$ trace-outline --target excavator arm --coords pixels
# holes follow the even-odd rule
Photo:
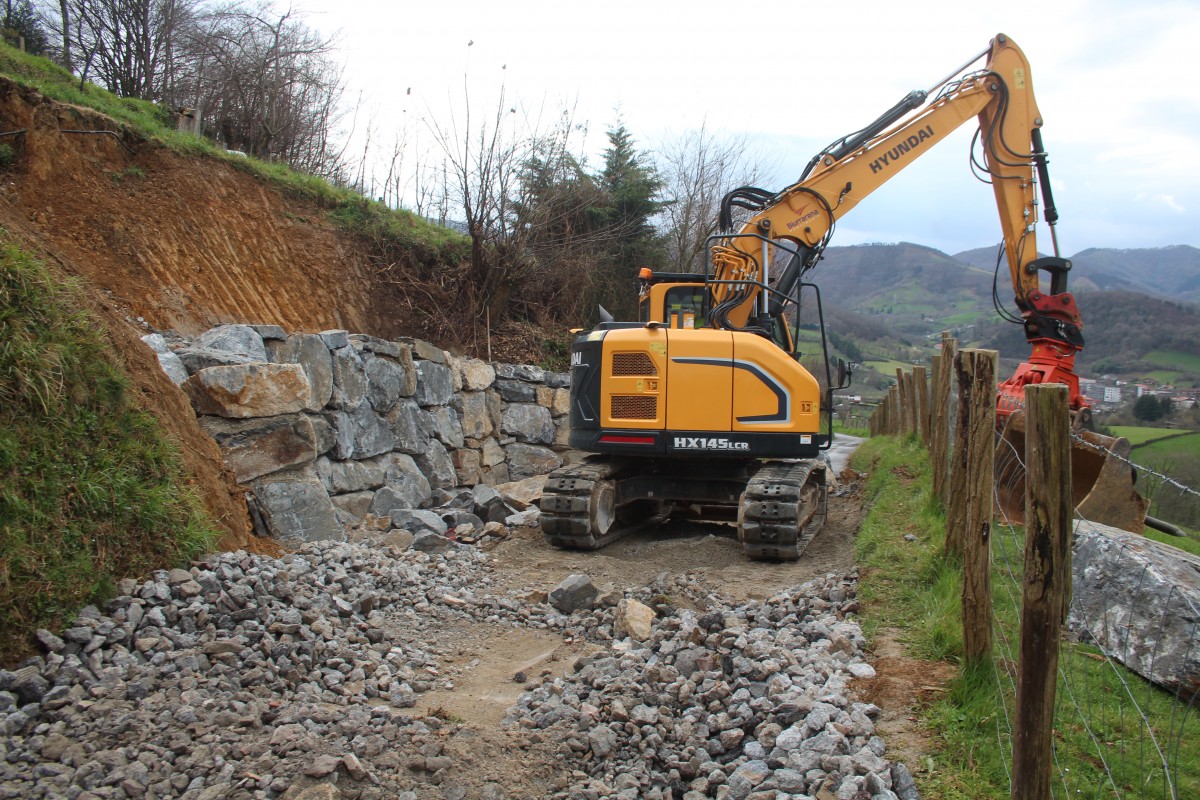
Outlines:
[[[970,119],[978,119],[984,170],[992,183],[1003,234],[1003,246],[1018,307],[1033,354],[1001,388],[998,410],[1003,419],[1022,405],[1025,384],[1055,382],[1068,384],[1071,408],[1078,412],[1089,408],[1073,369],[1074,356],[1083,346],[1080,317],[1073,296],[1065,291],[1070,262],[1056,255],[1039,259],[1035,229],[1039,218],[1038,186],[1040,182],[1052,235],[1056,219],[1040,132],[1043,122],[1034,97],[1028,62],[1020,49],[1002,33],[991,41],[989,48],[932,89],[932,93],[914,91],[869,126],[838,141],[815,156],[799,181],[774,195],[747,187],[728,194],[721,222],[732,220],[731,205],[749,209],[753,213],[737,232],[719,238],[712,248],[711,315],[717,326],[741,330],[769,330],[785,305],[782,299],[818,261],[838,219]],[[795,254],[779,276],[768,275],[771,245],[783,246]],[[979,58],[987,58],[981,70],[964,73]],[[1048,293],[1040,288],[1042,272],[1050,274]]]

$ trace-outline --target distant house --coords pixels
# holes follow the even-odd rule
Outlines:
[[[1122,389],[1117,386],[1109,386],[1104,387],[1103,402],[1111,404],[1118,404],[1121,402],[1122,394]]]

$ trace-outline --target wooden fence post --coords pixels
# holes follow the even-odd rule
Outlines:
[[[1026,387],[1026,481],[1024,578],[1013,751],[1011,800],[1048,800],[1053,760],[1052,736],[1058,665],[1060,627],[1068,610],[1071,585],[1071,546],[1072,520],[1070,450],[1070,427],[1067,386],[1056,384],[1034,384]]]
[[[889,388],[888,397],[888,411],[887,415],[888,423],[888,434],[895,435],[899,433],[898,421],[899,415],[899,389],[896,385]]]
[[[914,366],[912,374],[916,390],[916,403],[917,425],[920,435],[921,441],[928,447],[930,439],[929,400],[928,382],[926,376],[926,370],[924,366]]]
[[[966,398],[962,393],[961,361],[965,355],[957,351],[953,356],[952,369],[959,387],[959,399],[953,432],[952,445],[949,451],[944,487],[946,494],[946,536],[945,549],[947,554],[956,557],[962,557],[962,533],[967,524],[967,478],[970,413]]]
[[[919,405],[917,397],[917,392],[915,384],[915,377],[912,371],[904,373],[904,385],[908,403],[906,411],[906,421],[907,431],[910,435],[918,434],[920,429],[919,422]]]
[[[953,482],[948,480],[948,471],[952,463],[951,446],[954,420],[950,412],[953,397],[952,390],[954,381],[957,341],[950,336],[948,332],[942,332],[942,364],[941,385],[939,389],[939,397],[943,399],[946,408],[944,420],[945,428],[943,434],[946,450],[945,462],[946,468],[943,483],[943,494],[941,498],[945,508],[949,509],[952,503]]]
[[[948,442],[948,431],[947,416],[949,408],[949,396],[942,393],[942,373],[946,368],[947,363],[942,355],[937,354],[932,357],[932,372],[930,408],[930,434],[929,449],[932,473],[932,493],[940,502],[945,497],[946,465]]]
[[[993,510],[997,351],[966,349],[958,360],[960,406],[967,413],[958,415],[965,432],[958,438],[965,446],[965,472],[953,476],[954,481],[965,483],[965,521],[959,537],[963,564],[962,602],[963,606],[964,658],[968,666],[990,660],[992,649],[991,615],[992,609],[990,570],[990,535]]]
[[[908,391],[909,387],[906,383],[904,374],[902,369],[898,368],[895,371],[898,402],[898,426],[897,433],[902,436],[909,432],[908,422],[910,399],[908,395]]]

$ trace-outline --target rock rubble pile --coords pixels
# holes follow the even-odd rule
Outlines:
[[[906,766],[887,762],[885,741],[874,735],[875,706],[852,701],[849,685],[853,677],[874,677],[874,670],[862,660],[863,632],[850,616],[856,608],[853,580],[829,576],[758,602],[729,607],[715,600],[704,613],[656,604],[659,618],[640,642],[633,624],[622,624],[630,612],[618,607],[616,626],[631,634],[613,643],[610,654],[579,661],[575,675],[557,678],[523,695],[508,721],[549,732],[560,745],[560,754],[587,775],[568,792],[572,798],[721,798],[761,800],[830,796],[843,800],[908,800],[917,796]]]
[[[489,555],[451,542],[439,553],[353,543],[323,542],[277,559],[237,553],[215,555],[187,570],[160,571],[143,582],[125,581],[103,610],[88,606],[62,635],[40,631],[45,654],[0,677],[0,798],[329,798],[520,797],[500,776],[464,766],[445,746],[447,730],[464,725],[415,710],[429,689],[451,690],[464,665],[446,665],[440,632],[448,624],[548,629],[593,645],[597,654],[580,660],[569,676],[536,676],[509,715],[512,748],[559,746],[564,776],[547,796],[562,798],[872,798],[914,798],[903,767],[887,763],[883,741],[872,735],[874,707],[853,702],[847,689],[850,676],[868,674],[853,613],[853,581],[830,577],[761,602],[732,607],[709,595],[705,613],[673,608],[666,596],[697,595],[686,576],[633,591],[586,591],[578,575],[567,580],[576,591],[532,596],[495,594]]]

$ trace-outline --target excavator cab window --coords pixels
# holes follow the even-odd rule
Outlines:
[[[668,327],[694,329],[703,327],[707,324],[703,314],[704,298],[703,285],[684,285],[669,288],[665,295],[663,321],[667,323]]]
[[[785,315],[781,314],[773,318],[772,340],[782,349],[786,352],[790,353],[794,352],[792,333]]]

